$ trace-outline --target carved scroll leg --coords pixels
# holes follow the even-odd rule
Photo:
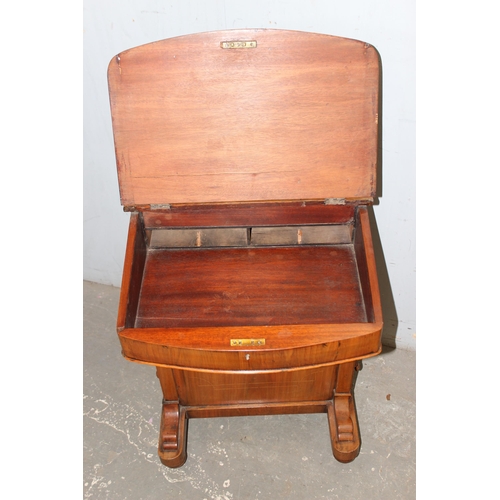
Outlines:
[[[187,415],[185,409],[176,402],[170,402],[164,401],[162,407],[158,452],[159,457],[162,463],[171,468],[181,467],[186,461],[187,457]]]
[[[333,454],[336,459],[341,462],[346,463],[350,462],[356,458],[360,450],[360,441],[358,424],[353,400],[352,396],[335,396],[333,400],[327,407],[328,417]]]
[[[349,462],[355,459],[359,453],[360,449],[360,438],[354,399],[352,392],[353,377],[355,369],[359,369],[356,363],[347,363],[339,366],[337,376],[336,387],[333,399],[327,408],[328,417],[332,447],[333,454],[338,461],[345,463]]]

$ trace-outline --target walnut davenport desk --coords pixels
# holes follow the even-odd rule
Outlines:
[[[166,39],[127,50],[113,58],[107,71],[121,204],[131,213],[117,325],[123,356],[129,360],[155,366],[163,394],[158,452],[163,465],[181,467],[187,459],[187,423],[190,418],[324,412],[328,418],[333,455],[341,462],[349,462],[359,454],[360,437],[353,394],[355,374],[361,360],[381,352],[382,312],[367,207],[374,202],[376,185],[380,66],[378,52],[368,43],[321,34],[266,29],[211,32]]]

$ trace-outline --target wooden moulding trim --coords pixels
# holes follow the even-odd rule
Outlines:
[[[125,328],[118,331],[120,338],[126,342],[136,342],[164,347],[216,352],[236,352],[235,348],[230,345],[229,338],[265,338],[267,343],[263,346],[248,349],[248,351],[273,352],[306,347],[357,338],[380,332],[382,327],[382,322],[371,323],[294,325],[217,327],[169,328]]]
[[[246,374],[250,375],[267,374],[287,372],[292,372],[305,370],[322,368],[340,364],[352,362],[373,357],[379,355],[382,350],[382,346],[375,352],[353,358],[339,360],[316,364],[302,366],[283,368],[246,370],[236,369],[217,369],[201,368],[149,362],[132,358],[125,355],[123,357],[129,361],[163,368],[167,368],[184,371],[219,374],[238,374],[242,375]]]
[[[177,329],[177,339],[167,338],[168,330],[164,330],[160,336],[152,334],[151,329],[126,329],[119,333],[123,356],[129,360],[161,367],[187,369],[240,373],[245,370],[251,372],[273,370],[277,372],[289,369],[298,369],[317,366],[327,366],[373,356],[380,352],[381,344],[381,325],[353,325],[312,325],[315,338],[310,332],[307,338],[308,325],[294,325],[298,334],[298,339],[291,335],[292,340],[285,341],[270,337],[271,331],[279,332],[280,327],[269,327],[258,329],[246,327],[241,328],[201,329]],[[266,346],[257,347],[229,347],[231,336],[228,331],[242,336],[246,330],[257,334],[247,338],[264,338],[263,332],[268,332]],[[190,343],[189,330],[204,331],[206,345]],[[349,326],[353,329],[349,332],[338,330]],[[225,331],[225,341],[220,335],[221,331]],[[318,326],[324,330],[318,334]],[[212,333],[218,336],[214,339]]]
[[[171,203],[157,204],[152,203],[131,205],[122,205],[123,212],[152,212],[157,213],[168,212],[173,209],[178,208],[209,208],[233,206],[240,206],[245,207],[264,205],[287,204],[292,205],[297,203],[304,204],[313,204],[347,206],[370,205],[374,203],[375,197],[369,197],[361,196],[359,197],[336,198],[286,199],[260,200],[248,200],[244,201],[234,200],[230,201],[210,202]]]
[[[353,222],[355,205],[327,205],[323,202],[310,203],[305,201],[303,202],[248,203],[214,205],[173,205],[167,210],[146,210],[142,211],[145,229],[151,229],[173,227],[240,227],[311,224],[341,224]]]
[[[218,405],[207,405],[205,406],[195,405],[183,407],[189,418],[202,418],[224,416],[224,417],[235,416],[268,415],[322,413],[326,413],[329,405],[331,405],[331,400],[321,400],[317,401],[302,401],[290,403],[282,402],[284,403],[253,403]]]

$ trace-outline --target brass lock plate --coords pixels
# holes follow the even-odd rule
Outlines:
[[[265,339],[260,338],[262,339],[231,339],[230,341],[230,345],[234,347],[245,346],[260,346],[265,345]]]

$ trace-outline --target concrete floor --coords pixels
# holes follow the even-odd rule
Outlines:
[[[84,411],[83,490],[85,499],[148,500],[179,498],[190,500],[323,499],[383,499],[416,499],[415,392],[415,352],[387,349],[378,357],[365,360],[358,376],[355,392],[362,443],[360,455],[350,464],[340,464],[332,456],[326,414],[193,419],[189,423],[187,463],[179,469],[168,469],[161,464],[157,456],[157,446],[161,400],[161,392],[153,367],[129,362],[122,358],[115,328],[119,289],[84,281]]]

